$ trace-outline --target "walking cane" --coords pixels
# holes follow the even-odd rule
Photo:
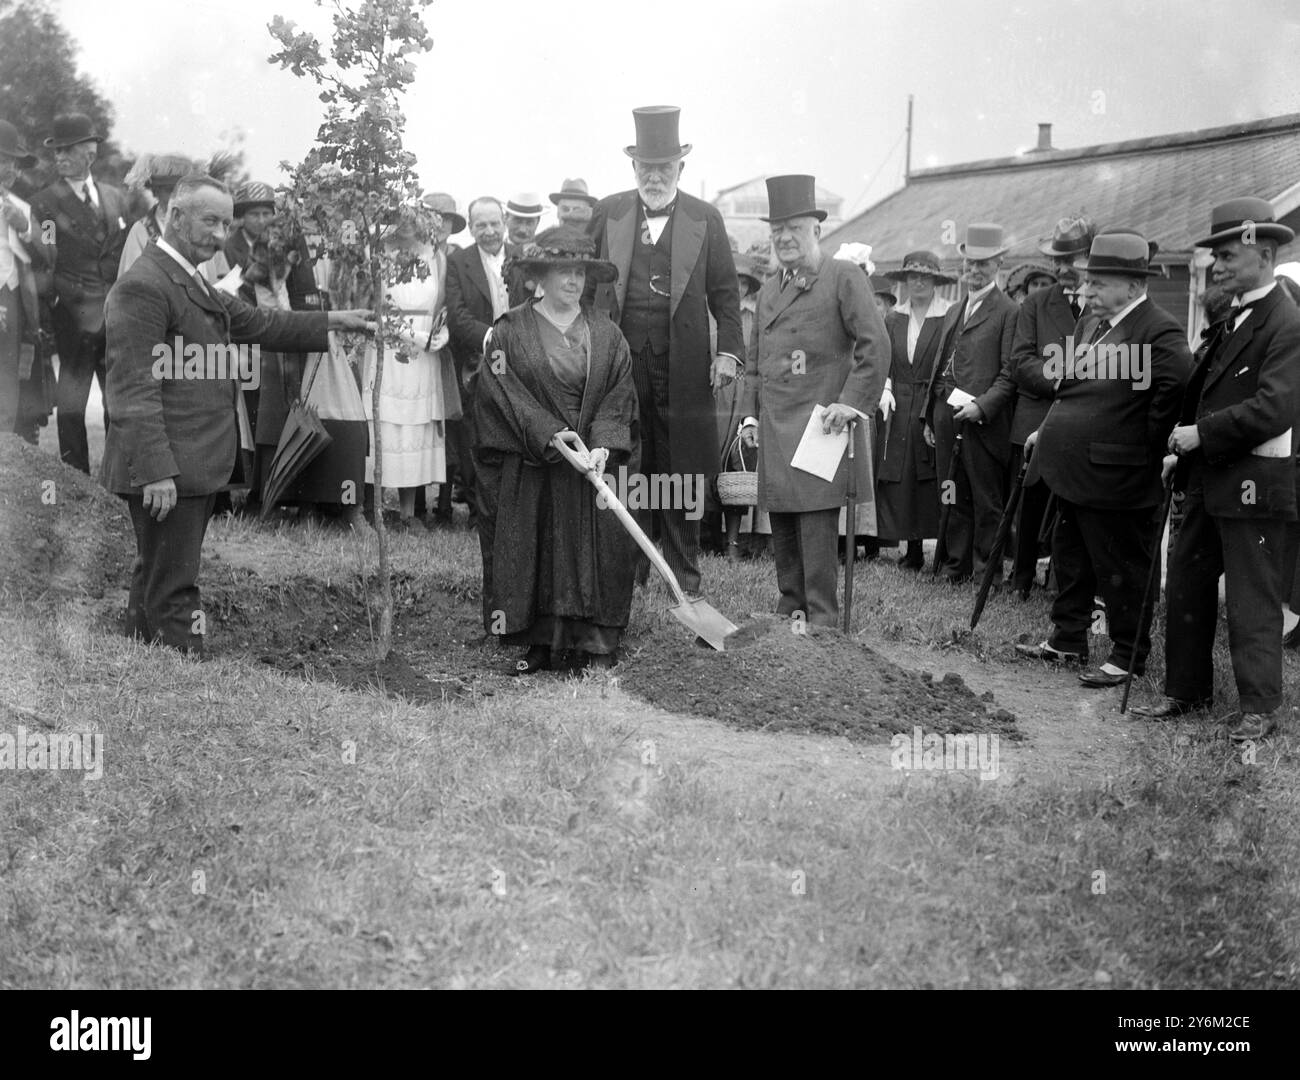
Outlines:
[[[1134,654],[1130,657],[1129,668],[1124,681],[1124,690],[1120,711],[1121,715],[1125,713],[1130,693],[1138,644],[1149,631],[1148,608],[1155,590],[1161,562],[1161,543],[1172,502],[1174,486],[1174,474],[1172,470],[1164,485],[1165,491],[1160,513],[1151,565],[1149,570],[1139,613],[1137,632],[1133,644]],[[1151,603],[1151,619],[1154,615],[1154,605]]]
[[[947,560],[947,529],[956,495],[955,490],[956,477],[960,459],[964,429],[964,422],[959,421],[956,426],[956,432],[948,471],[941,497],[942,502],[945,495],[951,495],[951,501],[944,501],[939,524],[939,533],[936,545],[932,573],[937,575],[940,565]]]
[[[850,631],[853,594],[853,574],[856,552],[856,470],[855,461],[856,419],[849,419],[847,427],[849,437],[848,446],[848,467],[846,487],[846,522],[845,527],[846,545],[844,593],[844,612],[843,629],[847,635]]]

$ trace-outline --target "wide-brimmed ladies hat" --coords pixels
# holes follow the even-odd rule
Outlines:
[[[467,224],[466,218],[458,212],[454,197],[447,193],[439,192],[423,194],[421,201],[425,207],[441,215],[445,223],[450,225],[452,235],[460,232],[466,228]]]
[[[70,113],[57,115],[52,122],[53,135],[43,140],[43,146],[52,149],[64,148],[88,141],[103,142],[103,137],[95,131],[93,121],[84,113]]]
[[[1287,243],[1296,237],[1294,230],[1277,222],[1273,205],[1265,199],[1252,197],[1243,197],[1230,200],[1213,208],[1211,215],[1211,236],[1195,242],[1195,246],[1209,248],[1226,241],[1238,239],[1247,234],[1248,229],[1251,237]]]
[[[1093,240],[1086,262],[1076,263],[1076,268],[1090,273],[1142,277],[1163,276],[1163,270],[1149,266],[1158,249],[1158,243],[1147,240],[1133,229],[1116,229],[1098,234]]]
[[[1002,226],[990,223],[973,223],[967,226],[965,241],[958,245],[958,251],[966,260],[979,261],[993,258],[1005,254],[1010,248],[1004,244]]]
[[[1094,223],[1083,214],[1062,218],[1057,223],[1050,237],[1040,238],[1038,246],[1040,252],[1051,257],[1068,257],[1086,254],[1097,231]]]
[[[173,190],[182,178],[194,172],[201,171],[193,160],[181,154],[146,154],[139,156],[123,179],[124,185],[130,189],[147,188],[154,192]]]
[[[13,159],[18,169],[25,169],[32,168],[37,162],[37,158],[28,152],[23,144],[17,129],[9,121],[0,120],[0,154]]]
[[[870,287],[875,295],[888,297],[891,303],[897,303],[897,297],[894,283],[886,276],[872,273],[869,277]]]
[[[735,253],[734,258],[735,269],[738,277],[749,280],[751,284],[751,292],[755,293],[762,287],[764,274],[763,269],[757,262],[754,256],[742,253]]]
[[[585,231],[569,223],[547,229],[525,246],[523,254],[514,261],[528,277],[540,278],[551,269],[573,266],[582,266],[590,278],[601,284],[613,283],[618,277],[618,268],[611,262],[598,258],[595,242]]]
[[[1052,284],[1056,283],[1056,275],[1053,269],[1045,264],[1034,262],[1027,262],[1018,265],[1011,270],[1006,281],[1005,291],[1009,294],[1018,289],[1022,289],[1027,291],[1029,283],[1034,277],[1042,277]]]
[[[908,253],[904,257],[903,264],[900,269],[885,272],[885,276],[896,281],[905,281],[910,274],[927,275],[939,283],[956,284],[957,278],[944,272],[939,257],[930,251],[923,250]]]

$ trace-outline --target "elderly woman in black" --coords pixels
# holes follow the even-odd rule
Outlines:
[[[602,474],[624,464],[636,469],[639,447],[633,424],[637,409],[629,349],[617,325],[582,302],[587,279],[610,282],[618,275],[612,263],[597,259],[593,242],[582,230],[568,224],[542,232],[519,261],[524,273],[540,284],[543,295],[507,312],[493,327],[473,394],[477,437],[475,452],[481,495],[479,527],[483,558],[485,626],[505,644],[529,647],[515,667],[520,674],[559,667],[568,653],[568,667],[612,667],[629,614],[633,587],[634,546],[612,511],[599,505],[595,489],[556,448],[562,443],[590,447],[588,459]]]

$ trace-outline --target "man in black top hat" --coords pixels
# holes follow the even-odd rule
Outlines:
[[[1060,504],[1051,549],[1059,590],[1052,606],[1053,635],[1040,645],[1017,645],[1017,652],[1035,659],[1086,661],[1096,595],[1104,599],[1111,653],[1101,666],[1078,676],[1086,687],[1103,688],[1121,685],[1129,671],[1141,675],[1149,648],[1149,632],[1138,633],[1141,600],[1154,552],[1154,510],[1162,504],[1161,464],[1192,362],[1182,326],[1147,297],[1147,278],[1161,273],[1150,266],[1151,244],[1133,231],[1116,231],[1097,234],[1090,248],[1085,289],[1089,312],[1067,339],[1064,348],[1049,345],[1039,360],[1041,373],[1055,385],[1055,398],[1040,428],[1026,439],[1032,471],[1038,471]]]
[[[1184,516],[1168,569],[1165,702],[1133,712],[1155,718],[1171,717],[1211,703],[1213,690],[1212,653],[1218,614],[1218,577],[1225,575],[1230,652],[1242,716],[1230,736],[1241,743],[1264,738],[1276,728],[1282,704],[1282,612],[1286,522],[1296,520],[1295,468],[1292,457],[1295,424],[1300,417],[1300,313],[1273,279],[1278,247],[1294,239],[1294,231],[1276,221],[1272,204],[1261,198],[1237,198],[1213,208],[1211,235],[1196,244],[1213,250],[1213,281],[1233,293],[1231,314],[1222,321],[1188,383],[1180,421],[1169,437],[1165,470],[1176,468],[1175,486],[1185,492]]]
[[[90,173],[101,138],[88,115],[74,113],[55,117],[52,135],[43,142],[52,152],[59,179],[33,196],[32,207],[43,225],[52,221],[55,253],[54,284],[56,299],[53,322],[60,362],[56,399],[61,460],[89,473],[89,448],[84,416],[92,382],[98,376],[102,393],[105,385],[104,303],[115,279],[129,226],[127,197],[117,188],[97,182]],[[106,428],[111,419],[105,405]]]
[[[739,312],[739,290],[732,252],[721,215],[715,207],[677,189],[689,145],[678,141],[679,108],[659,106],[633,109],[638,142],[623,151],[631,158],[638,187],[599,201],[592,231],[603,257],[619,269],[618,282],[597,287],[594,303],[618,323],[632,351],[634,380],[640,404],[641,471],[650,477],[648,490],[700,493],[706,480],[720,470],[720,456],[713,389],[732,383],[743,371],[745,351]],[[699,516],[691,506],[660,506],[648,519],[663,544],[665,558],[688,595],[699,594]],[[711,355],[709,315],[717,324],[717,356]]]

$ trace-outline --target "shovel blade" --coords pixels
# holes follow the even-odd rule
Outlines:
[[[705,601],[697,600],[678,605],[669,609],[672,615],[687,628],[717,651],[725,651],[725,639],[739,628]]]

